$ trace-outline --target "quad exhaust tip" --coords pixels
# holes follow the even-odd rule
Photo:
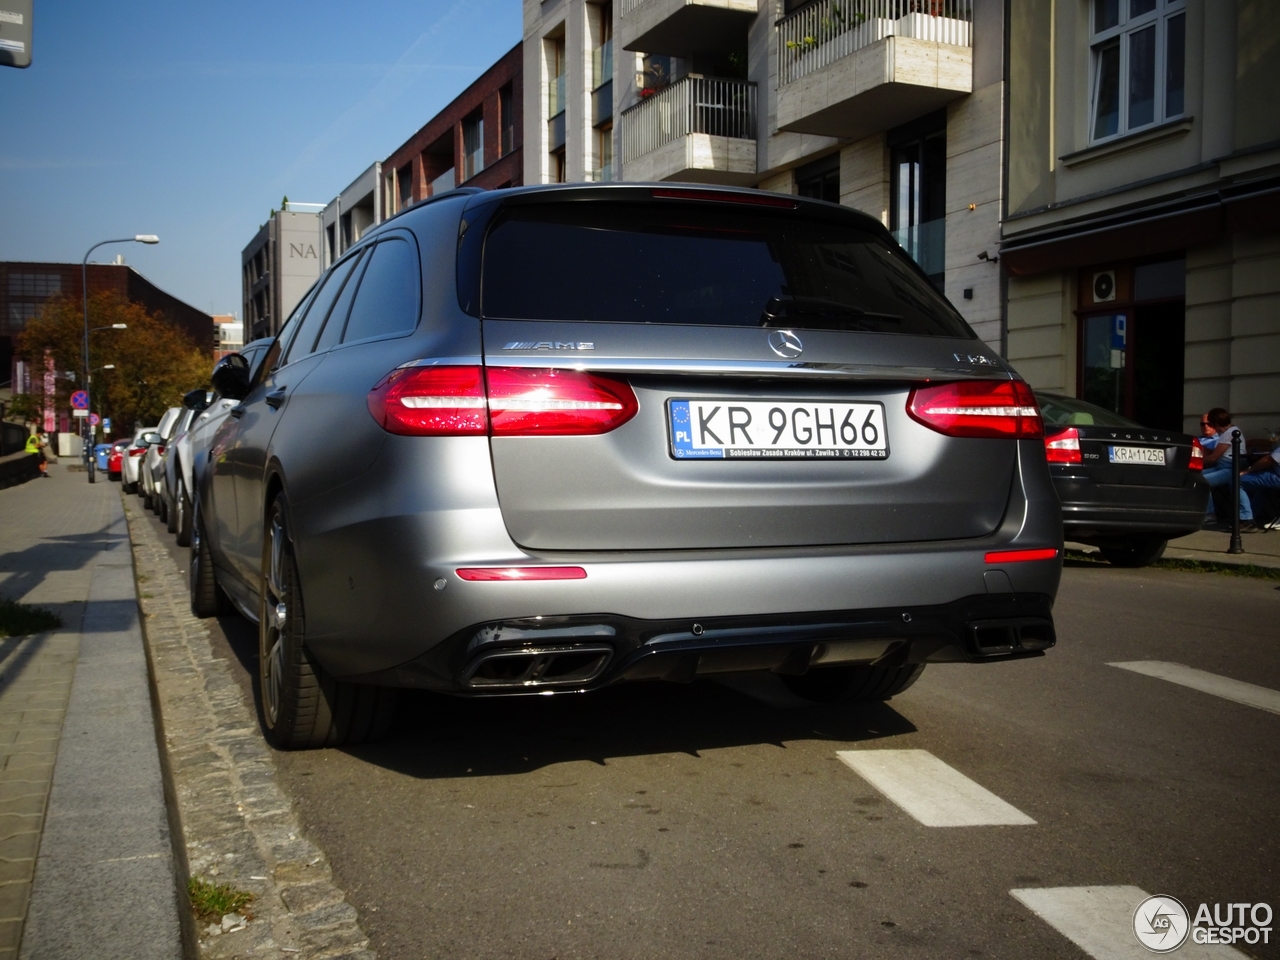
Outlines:
[[[1052,621],[1038,618],[1020,619],[975,621],[968,624],[969,638],[979,656],[997,656],[1026,651],[1042,651],[1055,645],[1057,639]]]
[[[584,644],[548,647],[500,649],[486,652],[473,661],[463,673],[462,687],[472,690],[530,690],[576,686],[590,683],[603,673],[613,656],[613,647],[601,644]]]

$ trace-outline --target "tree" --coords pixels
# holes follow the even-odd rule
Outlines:
[[[118,294],[106,291],[92,294],[89,300],[89,326],[93,328],[125,323],[125,330],[104,329],[90,332],[90,361],[93,410],[117,423],[117,435],[131,431],[133,423],[156,424],[167,407],[178,406],[184,393],[208,384],[213,354],[199,347],[187,334]],[[60,412],[68,410],[70,392],[84,386],[82,366],[84,324],[81,300],[58,296],[47,301],[38,316],[30,320],[16,341],[17,355],[32,365],[32,394],[42,394],[44,382],[37,372],[44,369],[48,356],[57,370],[75,371],[75,380],[56,379],[54,406]],[[107,364],[115,365],[113,370],[100,369]]]

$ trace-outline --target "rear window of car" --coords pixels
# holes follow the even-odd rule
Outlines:
[[[1036,397],[1045,423],[1056,426],[1088,426],[1092,425],[1131,428],[1139,428],[1140,425],[1115,413],[1081,400],[1053,395],[1036,393]]]
[[[515,207],[500,214],[484,243],[481,314],[486,318],[831,329],[963,338],[974,336],[964,320],[897,249],[871,231],[787,214],[736,210],[724,205],[690,204],[682,208],[664,204],[582,203]]]

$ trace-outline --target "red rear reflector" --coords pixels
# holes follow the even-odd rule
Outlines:
[[[1204,468],[1204,453],[1203,448],[1198,439],[1193,439],[1189,464],[1189,469],[1202,471]]]
[[[1030,388],[1021,380],[975,380],[919,386],[913,389],[907,401],[907,412],[913,419],[942,434],[955,437],[1037,439],[1043,438],[1043,427],[1037,403]]]
[[[1082,464],[1082,458],[1078,432],[1074,427],[1069,427],[1045,437],[1046,458],[1049,463]]]
[[[395,434],[426,436],[471,435],[518,436],[543,435],[589,435],[609,432],[632,418],[639,408],[635,395],[628,383],[574,370],[463,366],[409,367],[395,370],[376,385],[366,400],[372,416],[385,429]]]
[[[143,447],[141,448],[134,448],[129,451],[129,457],[136,457],[143,456],[146,452],[147,448]]]
[[[654,198],[705,201],[745,204],[793,209],[799,205],[794,201],[782,197],[703,190],[663,189],[653,189],[651,194]]]
[[[465,581],[509,581],[558,580],[570,580],[585,579],[587,575],[584,568],[573,566],[563,567],[541,566],[529,566],[527,567],[500,567],[460,568],[455,571],[458,577]]]
[[[1048,560],[1056,559],[1060,552],[1055,548],[1039,549],[1017,550],[989,552],[985,554],[985,563],[992,564]]]
[[[545,435],[588,435],[608,432],[630,420],[639,409],[636,397],[628,384],[578,371],[495,367],[486,369],[492,432],[494,436]]]

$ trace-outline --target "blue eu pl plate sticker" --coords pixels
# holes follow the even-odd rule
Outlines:
[[[689,402],[685,400],[670,400],[669,405],[669,413],[673,455],[678,459],[703,458],[724,458],[723,448],[698,448],[693,445],[691,416]]]

